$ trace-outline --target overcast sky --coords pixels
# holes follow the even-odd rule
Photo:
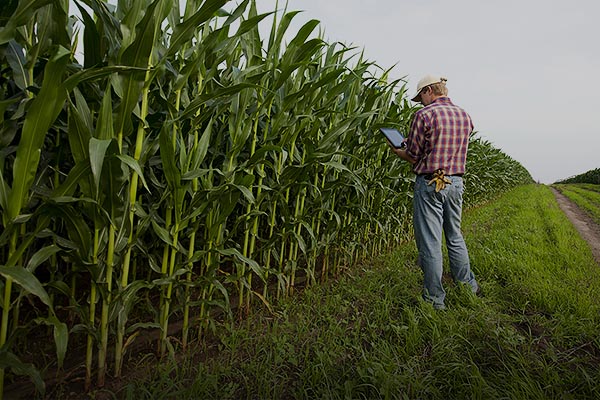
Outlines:
[[[434,73],[448,78],[449,97],[469,112],[480,135],[525,166],[536,180],[548,183],[600,167],[600,45],[597,41],[600,37],[600,0],[549,1],[545,0],[506,0],[502,1],[448,0],[289,0],[288,10],[303,10],[292,27],[294,34],[305,21],[318,19],[329,43],[337,41],[364,49],[366,57],[385,68],[393,67],[392,78],[407,77],[411,94],[415,90],[417,81],[425,74]],[[275,0],[257,0],[259,12],[275,10]],[[285,1],[279,1],[279,9],[285,7]]]

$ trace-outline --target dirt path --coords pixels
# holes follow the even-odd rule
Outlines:
[[[600,226],[593,221],[588,215],[566,197],[554,188],[551,188],[560,207],[579,232],[582,237],[588,242],[592,250],[592,252],[597,263],[600,264]]]

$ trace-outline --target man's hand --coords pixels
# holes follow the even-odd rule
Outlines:
[[[402,159],[409,162],[410,164],[414,164],[416,161],[407,153],[406,148],[406,139],[405,139],[401,148],[395,148],[387,139],[387,142],[390,147],[395,154]]]

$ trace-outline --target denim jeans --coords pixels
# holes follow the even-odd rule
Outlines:
[[[427,301],[433,303],[434,308],[441,309],[445,308],[444,301],[446,293],[442,285],[443,262],[442,253],[442,230],[445,235],[451,273],[454,281],[469,284],[475,293],[479,287],[470,268],[468,251],[461,232],[462,198],[464,190],[462,177],[454,176],[447,177],[453,182],[439,192],[435,193],[435,183],[428,185],[428,181],[422,176],[417,176],[415,184],[413,204],[413,221],[416,241],[419,254],[418,262],[424,273],[424,287],[423,298]]]

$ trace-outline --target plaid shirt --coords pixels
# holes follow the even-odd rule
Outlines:
[[[448,97],[440,97],[430,104],[416,112],[407,140],[407,153],[416,160],[413,169],[416,174],[427,174],[432,173],[439,169],[444,169],[447,175],[464,174],[470,134],[473,130],[473,126],[470,116],[461,108],[453,104]]]

